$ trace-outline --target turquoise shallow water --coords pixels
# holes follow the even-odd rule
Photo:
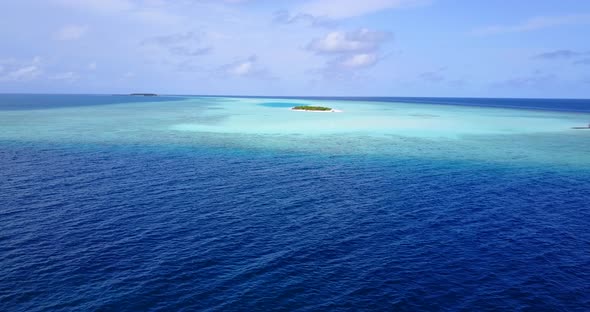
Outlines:
[[[514,109],[391,102],[250,98],[180,97],[173,101],[122,103],[115,105],[98,105],[0,111],[0,140],[49,142],[201,146],[308,152],[324,154],[366,154],[386,156],[397,155],[430,158],[459,159],[515,163],[537,163],[590,167],[590,131],[570,129],[575,126],[582,126],[590,123],[590,113]],[[290,112],[289,107],[300,104],[319,104],[339,109],[341,113]]]
[[[587,123],[590,115],[577,100],[578,112],[562,110],[566,105],[558,100],[510,100],[510,105],[552,108],[557,111],[500,108],[504,100],[485,99],[483,108],[449,103],[409,103],[398,100],[295,99],[199,97],[139,98],[79,95],[55,96],[0,95],[0,311],[362,311],[586,311],[590,303],[590,184],[590,130],[571,130]],[[290,105],[319,104],[341,109],[342,113],[290,112]]]

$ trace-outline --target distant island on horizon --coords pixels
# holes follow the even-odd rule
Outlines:
[[[129,96],[158,96],[158,94],[154,93],[133,93],[129,94]]]

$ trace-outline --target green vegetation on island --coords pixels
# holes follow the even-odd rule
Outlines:
[[[315,111],[332,111],[332,108],[319,106],[311,106],[306,105],[302,106],[296,106],[291,109],[294,110],[298,110]]]

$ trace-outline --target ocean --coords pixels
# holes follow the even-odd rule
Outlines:
[[[0,311],[501,311],[589,311],[590,299],[590,129],[572,129],[590,124],[590,100],[526,99],[234,97],[182,96],[142,97],[99,95],[5,95],[0,95]],[[290,106],[316,104],[340,109],[341,113],[290,112]]]

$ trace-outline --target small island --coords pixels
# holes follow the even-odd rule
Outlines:
[[[153,93],[132,93],[128,95],[132,96],[158,96],[157,94]]]
[[[291,110],[296,111],[301,111],[320,112],[341,112],[338,110],[336,110],[329,107],[304,105],[302,106],[296,106],[292,108],[291,109]]]

